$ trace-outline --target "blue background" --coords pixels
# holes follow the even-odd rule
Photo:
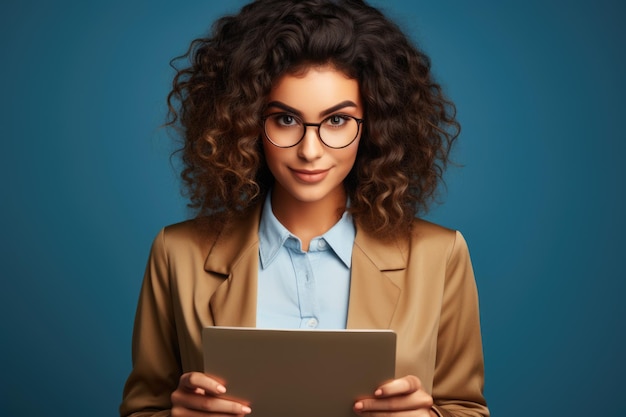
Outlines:
[[[626,314],[624,261],[625,203],[624,192],[626,140],[624,130],[626,61],[624,57],[626,6],[617,0],[545,1],[376,1],[411,34],[433,59],[433,70],[456,105],[463,130],[453,157],[463,167],[452,167],[447,174],[447,188],[428,218],[462,231],[470,244],[480,294],[486,369],[486,395],[495,416],[624,415],[622,376],[626,374],[623,346]],[[0,416],[115,416],[125,378],[130,368],[130,341],[136,300],[149,246],[160,227],[189,217],[169,155],[173,148],[171,137],[160,126],[165,117],[164,101],[173,74],[167,62],[185,51],[190,40],[202,34],[216,16],[236,10],[243,2],[167,1],[47,2],[43,0],[3,1],[0,31],[1,239]]]

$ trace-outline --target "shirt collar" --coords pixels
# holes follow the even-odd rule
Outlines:
[[[271,193],[268,193],[264,203],[261,215],[259,227],[259,253],[262,268],[266,268],[275,258],[283,244],[292,235],[278,220],[273,213],[271,203]]]
[[[356,232],[352,216],[346,211],[337,223],[321,237],[325,240],[333,251],[344,264],[349,268],[351,267],[351,263],[352,253]]]
[[[266,268],[274,260],[281,248],[289,238],[295,239],[301,248],[300,240],[281,224],[273,213],[271,203],[271,193],[268,193],[264,203],[259,226],[259,251],[261,267]],[[321,236],[312,239],[312,248],[315,241],[324,240],[341,261],[349,268],[351,267],[352,252],[356,231],[352,217],[348,212],[344,212],[340,220],[329,230]]]

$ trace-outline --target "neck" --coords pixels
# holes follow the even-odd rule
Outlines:
[[[310,242],[314,237],[322,235],[330,229],[339,221],[345,210],[346,204],[346,194],[343,187],[338,187],[337,190],[331,193],[321,200],[310,202],[298,200],[296,199],[283,189],[276,186],[272,192],[272,211],[281,224],[286,227],[289,231],[300,239],[302,243],[303,250],[308,251]]]

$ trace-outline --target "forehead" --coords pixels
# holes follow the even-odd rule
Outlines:
[[[319,112],[332,107],[344,101],[349,100],[357,104],[358,111],[362,106],[358,81],[349,77],[345,73],[329,66],[307,68],[294,74],[285,74],[275,82],[267,101],[278,101],[299,110],[305,115],[309,114],[315,115]]]

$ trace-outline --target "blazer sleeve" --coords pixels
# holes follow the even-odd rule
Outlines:
[[[433,384],[434,409],[441,417],[488,417],[489,413],[483,393],[484,379],[484,367],[479,315],[478,296],[474,275],[466,242],[460,233],[456,232],[455,241],[447,261],[437,345],[437,354]]]
[[[172,304],[171,281],[165,244],[164,230],[161,231],[153,242],[140,293],[135,319],[132,343],[132,370],[125,385],[122,402],[120,406],[120,416],[142,417],[147,416],[169,416],[171,407],[170,395],[176,389],[181,372],[181,366]]]

